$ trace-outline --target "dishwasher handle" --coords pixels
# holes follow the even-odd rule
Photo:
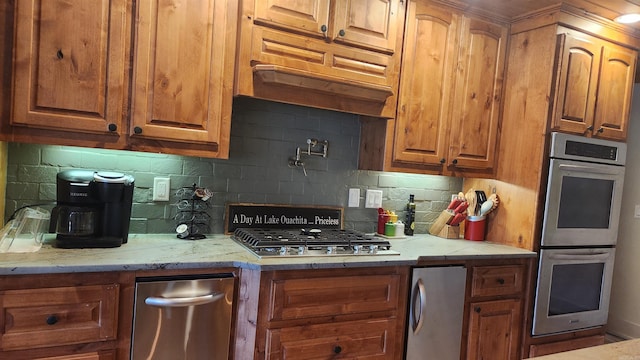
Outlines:
[[[202,305],[214,302],[224,297],[224,293],[213,293],[205,295],[192,297],[175,298],[153,297],[147,297],[145,300],[145,304],[152,306],[165,307],[182,307],[191,306]]]
[[[411,324],[414,335],[420,331],[423,326],[424,322],[424,312],[426,308],[426,292],[424,284],[422,279],[418,279],[415,285],[413,290],[411,307],[410,312],[411,316]],[[419,309],[416,309],[416,307],[419,303]]]

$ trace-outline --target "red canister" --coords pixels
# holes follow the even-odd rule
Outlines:
[[[486,216],[467,216],[465,222],[464,234],[464,238],[468,240],[479,241],[485,241],[486,220]]]
[[[378,219],[378,223],[377,230],[378,234],[380,234],[384,235],[385,233],[385,224],[389,221],[390,215],[387,213],[379,213]]]

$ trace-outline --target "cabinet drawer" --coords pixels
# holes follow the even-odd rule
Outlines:
[[[473,275],[471,297],[485,296],[514,295],[523,292],[524,282],[524,273],[525,269],[523,265],[508,265],[504,266],[481,266],[473,268]]]
[[[327,359],[331,358],[368,359],[393,359],[395,351],[396,319],[387,319],[355,321],[278,329],[267,330],[267,358],[274,359]]]
[[[335,277],[328,277],[305,279],[294,279],[272,280],[271,287],[270,321],[285,320],[364,313],[382,311],[395,311],[398,305],[399,297],[399,290],[401,275],[374,275]]]
[[[116,338],[117,324],[117,309],[119,289],[119,284],[100,285],[33,289],[21,290],[9,290],[0,292],[0,303],[2,307],[0,318],[1,329],[0,338],[0,350],[14,350],[111,340]]]

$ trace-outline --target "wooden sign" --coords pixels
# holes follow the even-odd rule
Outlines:
[[[230,203],[226,205],[225,220],[225,233],[229,234],[234,232],[236,228],[277,228],[281,229],[296,228],[301,229],[322,228],[343,229],[343,209],[338,207],[314,206],[300,206],[261,204]]]

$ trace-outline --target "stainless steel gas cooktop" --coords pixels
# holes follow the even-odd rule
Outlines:
[[[232,238],[259,257],[271,257],[322,256],[356,256],[379,255],[398,255],[399,253],[392,250],[389,241],[359,232],[351,230],[329,229],[283,229],[239,228],[234,231]]]

